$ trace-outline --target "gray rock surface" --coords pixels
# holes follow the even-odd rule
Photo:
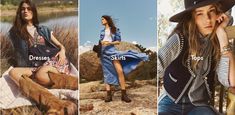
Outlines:
[[[156,115],[157,107],[157,88],[155,84],[154,86],[155,80],[136,80],[135,82],[135,86],[132,86],[127,84],[127,92],[128,96],[132,99],[132,103],[126,103],[121,101],[121,93],[119,89],[114,92],[113,101],[109,102],[110,103],[105,103],[103,99],[106,96],[105,85],[100,83],[100,81],[96,81],[87,83],[84,83],[80,84],[80,114],[83,115]]]

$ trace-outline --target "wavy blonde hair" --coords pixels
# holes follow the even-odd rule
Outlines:
[[[184,65],[187,66],[186,63],[188,58],[192,55],[197,56],[201,56],[203,52],[201,52],[200,35],[200,33],[197,26],[195,22],[194,15],[195,14],[194,11],[189,13],[188,14],[188,15],[183,18],[177,25],[170,36],[174,34],[175,33],[182,33],[187,40],[189,47],[185,53],[184,55],[183,62]],[[212,33],[210,34],[209,38],[212,45],[212,53],[213,61],[215,62],[215,66],[213,69],[215,70],[220,57],[220,47],[218,39],[216,34],[216,30],[218,26],[217,22]],[[214,5],[216,9],[216,13],[218,14],[222,13],[221,6],[219,3],[215,3],[217,4],[212,4]],[[198,62],[197,60],[192,60],[190,63],[191,69],[196,70],[196,69]]]

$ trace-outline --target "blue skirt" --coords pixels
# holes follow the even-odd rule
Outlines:
[[[102,49],[101,58],[100,56],[103,71],[104,77],[104,81],[106,84],[119,85],[119,82],[117,73],[114,65],[113,64],[113,60],[119,60],[122,66],[123,71],[125,76],[129,73],[136,68],[139,62],[148,60],[148,55],[147,55],[144,53],[139,53],[134,51],[128,50],[130,51],[119,51],[112,45],[108,46],[106,46],[102,47]]]

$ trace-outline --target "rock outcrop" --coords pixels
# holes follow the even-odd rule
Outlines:
[[[127,84],[127,90],[128,96],[132,99],[132,103],[126,103],[121,101],[121,94],[120,90],[116,88],[114,92],[113,99],[114,100],[106,104],[103,99],[106,95],[105,89],[105,85],[100,82],[101,81],[97,81],[86,83],[84,83],[80,84],[80,114],[83,115],[156,115],[157,109],[157,92],[156,81],[154,80],[136,80],[134,86]]]

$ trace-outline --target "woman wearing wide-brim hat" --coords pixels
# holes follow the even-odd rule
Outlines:
[[[178,23],[166,43],[158,52],[158,75],[159,77],[163,76],[164,90],[162,94],[160,95],[158,105],[158,111],[159,115],[167,114],[168,115],[214,115],[218,113],[210,106],[211,97],[212,99],[213,97],[216,73],[220,82],[227,87],[235,87],[235,57],[232,53],[232,49],[225,31],[225,27],[231,23],[231,18],[224,13],[235,5],[235,0],[184,0],[185,6],[185,10],[171,17],[170,21]]]

